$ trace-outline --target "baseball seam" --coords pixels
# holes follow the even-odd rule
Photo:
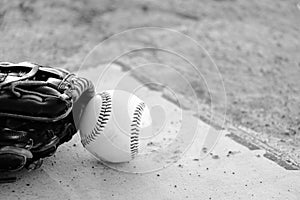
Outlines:
[[[86,136],[82,141],[82,143],[84,147],[86,146],[96,139],[97,136],[102,133],[109,119],[110,114],[112,109],[112,100],[110,94],[106,92],[101,92],[100,95],[102,99],[102,103],[99,115],[95,126],[89,135]]]
[[[145,103],[142,102],[138,104],[133,114],[133,118],[131,126],[130,144],[131,158],[133,159],[138,153],[139,141],[140,127],[141,119],[143,112],[143,111],[145,107]]]

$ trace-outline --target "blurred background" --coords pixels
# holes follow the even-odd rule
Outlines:
[[[149,50],[133,53],[118,62],[125,70],[129,70],[134,66],[144,63],[151,62],[167,64],[182,74],[188,81],[196,95],[186,90],[186,85],[179,84],[175,75],[158,65],[133,71],[133,75],[140,80],[149,79],[170,87],[186,99],[185,108],[193,110],[196,102],[200,103],[200,109],[196,111],[201,118],[208,115],[211,104],[211,96],[215,97],[214,108],[222,114],[226,110],[226,118],[229,123],[250,128],[257,132],[255,136],[268,145],[292,156],[300,164],[300,36],[300,11],[297,7],[297,1],[291,0],[282,1],[278,0],[255,0],[251,1],[243,0],[172,0],[158,1],[150,0],[138,1],[90,0],[38,1],[34,0],[20,1],[1,0],[0,5],[0,60],[14,62],[28,61],[56,67],[63,67],[72,71],[78,70],[86,55],[98,44],[113,35],[129,29],[150,26],[169,28],[183,33],[197,41],[201,46],[207,50],[217,66],[223,80],[227,99],[227,104],[223,99],[217,72],[207,60],[207,56],[200,53],[195,47],[184,41],[160,31],[145,31],[141,34],[121,41],[117,40],[107,43],[107,51],[101,52],[101,56],[90,60],[84,67],[95,67],[106,62],[109,55],[117,52],[125,46],[130,41],[130,45],[141,44],[155,47],[164,45],[172,48],[184,55],[194,63],[203,76],[203,80],[184,63],[163,52]],[[210,83],[209,90],[205,85],[205,81]],[[153,88],[164,91],[161,87]]]

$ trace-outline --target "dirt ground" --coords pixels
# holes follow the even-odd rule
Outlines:
[[[290,155],[300,163],[300,63],[299,51],[300,47],[300,11],[297,7],[297,0],[282,1],[278,0],[251,1],[241,0],[210,0],[198,1],[194,0],[182,1],[177,0],[155,1],[111,1],[97,0],[75,1],[71,0],[59,1],[13,1],[5,0],[0,2],[0,60],[15,62],[27,60],[37,63],[77,70],[85,57],[97,44],[115,34],[128,29],[151,26],[165,27],[184,33],[200,43],[210,54],[218,68],[224,82],[227,100],[225,105],[216,72],[205,56],[199,54],[193,46],[189,46],[185,41],[169,35],[163,31],[146,31],[141,35],[137,35],[134,40],[112,41],[107,44],[107,52],[100,52],[105,56],[89,61],[88,66],[96,66],[100,63],[106,62],[109,55],[116,53],[128,44],[146,44],[150,46],[170,46],[194,62],[204,78],[203,80],[188,67],[177,59],[164,52],[152,51],[142,51],[128,54],[127,58],[119,61],[127,69],[135,65],[151,62],[167,64],[180,72],[182,76],[186,77],[196,96],[177,80],[175,75],[171,73],[169,68],[148,67],[134,73],[138,78],[145,77],[168,86],[188,99],[186,107],[193,109],[195,101],[201,103],[200,116],[209,109],[212,102],[210,96],[216,97],[213,103],[216,110],[222,113],[226,108],[227,114],[227,120],[234,124],[244,126],[252,129],[260,134],[254,135],[265,143]],[[211,84],[207,89],[204,80]]]

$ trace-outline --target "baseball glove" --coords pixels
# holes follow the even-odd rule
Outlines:
[[[41,166],[43,158],[53,155],[59,145],[70,140],[77,131],[77,125],[81,114],[86,104],[95,94],[94,88],[92,83],[86,79],[78,77],[65,70],[24,62],[16,64],[5,62],[0,62],[0,171],[16,171],[24,168],[31,169],[35,169]]]

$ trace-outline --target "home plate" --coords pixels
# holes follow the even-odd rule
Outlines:
[[[31,172],[23,171],[15,173],[18,178],[15,183],[0,184],[0,196],[6,199],[15,200],[20,199],[24,200],[43,199],[69,199],[76,200],[87,199],[91,200],[106,199],[142,199],[146,200],[161,199],[289,199],[299,200],[300,195],[300,174],[298,170],[287,170],[276,163],[264,157],[265,150],[261,149],[251,150],[228,137],[231,133],[231,129],[219,130],[207,124],[194,116],[192,112],[181,109],[180,104],[170,102],[162,97],[161,92],[148,89],[147,84],[137,81],[127,72],[122,71],[116,64],[109,67],[104,66],[78,71],[79,75],[90,79],[94,82],[98,92],[105,90],[118,89],[132,92],[146,102],[151,110],[153,120],[154,132],[153,136],[149,138],[142,138],[142,142],[146,142],[146,147],[137,158],[127,163],[119,164],[104,163],[96,159],[82,146],[79,134],[75,135],[71,141],[60,146],[54,156],[45,159],[44,164],[40,169]],[[205,141],[213,135],[216,144],[212,150],[206,148]]]

